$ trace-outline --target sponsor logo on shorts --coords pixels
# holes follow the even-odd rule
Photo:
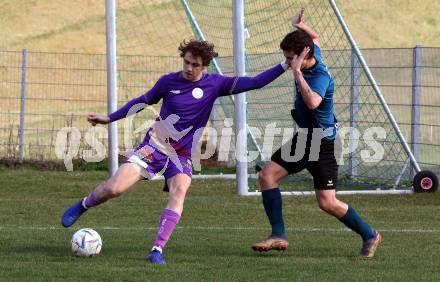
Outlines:
[[[144,147],[142,147],[135,153],[140,159],[145,160],[148,162],[149,162],[153,161],[154,157],[153,155],[153,151],[148,148]]]
[[[331,187],[334,186],[333,180],[328,180],[327,187]]]

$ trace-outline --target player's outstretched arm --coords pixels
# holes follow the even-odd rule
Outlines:
[[[248,90],[252,90],[261,88],[272,82],[282,74],[283,74],[288,67],[290,62],[283,62],[253,77],[237,77],[231,93],[232,94],[236,94],[248,91]]]
[[[123,107],[112,113],[108,116],[109,120],[109,122],[113,122],[134,114],[142,110],[146,107],[148,103],[145,98],[145,95],[142,95],[138,97],[133,99],[126,103]]]
[[[95,126],[97,124],[106,124],[110,123],[110,119],[109,116],[105,115],[93,114],[91,113],[87,115],[87,121],[93,126]]]
[[[94,126],[97,124],[107,124],[124,118],[130,115],[132,115],[144,109],[148,104],[146,100],[144,95],[133,99],[128,102],[121,108],[114,112],[109,115],[89,114],[87,116],[87,121]]]
[[[108,116],[109,122],[113,122],[134,114],[139,112],[149,105],[156,104],[162,97],[162,92],[163,94],[162,87],[163,83],[161,82],[165,79],[163,75],[150,90],[145,93],[145,94],[133,99],[126,103],[123,107],[112,113]]]
[[[302,30],[308,34],[312,39],[315,45],[316,44],[319,48],[319,38],[318,34],[313,31],[310,27],[303,22],[304,8],[300,8],[302,9],[294,15],[292,19],[292,25],[298,29]]]

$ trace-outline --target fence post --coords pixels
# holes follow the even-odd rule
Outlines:
[[[25,107],[26,85],[26,68],[27,50],[23,48],[22,53],[22,70],[21,87],[21,91],[20,112],[20,116],[19,137],[19,162],[22,163],[24,159],[24,123]]]
[[[413,60],[412,83],[412,104],[411,127],[411,148],[415,159],[419,163],[420,151],[420,109],[421,87],[422,80],[421,82],[422,49],[421,45],[416,45],[413,51]],[[411,179],[414,175],[414,166],[411,170]]]
[[[350,100],[350,128],[357,128],[357,124],[359,108],[359,88],[360,66],[359,61],[355,52],[352,49],[351,56],[351,87],[350,91],[351,95]],[[349,167],[349,175],[352,179],[357,177],[359,164],[358,157],[356,150],[353,148],[354,144],[352,141],[350,144]],[[357,138],[352,130],[350,130],[350,140]]]

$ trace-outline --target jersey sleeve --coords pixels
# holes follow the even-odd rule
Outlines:
[[[127,102],[124,106],[109,115],[110,123],[116,121],[126,117],[131,114],[137,113],[145,108],[145,105],[150,105],[155,104],[160,101],[163,96],[163,83],[164,77],[161,77],[151,89],[144,94]]]
[[[319,61],[322,61],[321,49],[320,48],[318,45],[314,44],[313,46],[314,52],[314,54],[313,54],[315,58]]]
[[[164,87],[166,79],[166,76],[162,76],[150,90],[146,92],[143,96],[143,100],[146,104],[150,105],[158,103],[163,96],[164,92]]]
[[[331,80],[330,76],[327,73],[323,72],[318,73],[320,74],[307,78],[306,80],[309,86],[312,90],[314,92],[318,94],[323,98],[324,98],[328,88]]]
[[[315,75],[313,75],[306,78],[306,80],[312,90],[313,91],[323,97],[323,99],[327,91],[327,89],[330,83],[331,78],[328,72],[323,70],[321,70]],[[314,45],[314,56],[317,61],[321,64],[322,63],[321,50],[319,46],[315,44]]]
[[[253,77],[245,77],[247,76],[239,77],[223,77],[224,86],[226,91],[220,92],[220,96],[230,95],[245,92],[250,90],[259,89],[265,86],[273,81],[286,71],[281,64],[279,64]]]
[[[218,76],[219,92],[219,96],[225,96],[232,95],[236,84],[237,84],[238,78],[239,77],[233,77],[220,75]]]

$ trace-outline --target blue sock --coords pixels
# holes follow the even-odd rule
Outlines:
[[[275,188],[273,189],[263,190],[262,193],[264,209],[269,219],[270,223],[272,227],[272,235],[275,235],[284,237],[285,231],[282,213],[282,199],[281,194],[279,188]]]
[[[349,228],[360,235],[364,241],[371,239],[375,237],[375,231],[365,222],[351,205],[348,205],[348,210],[346,214],[341,218],[339,220],[343,223]]]

